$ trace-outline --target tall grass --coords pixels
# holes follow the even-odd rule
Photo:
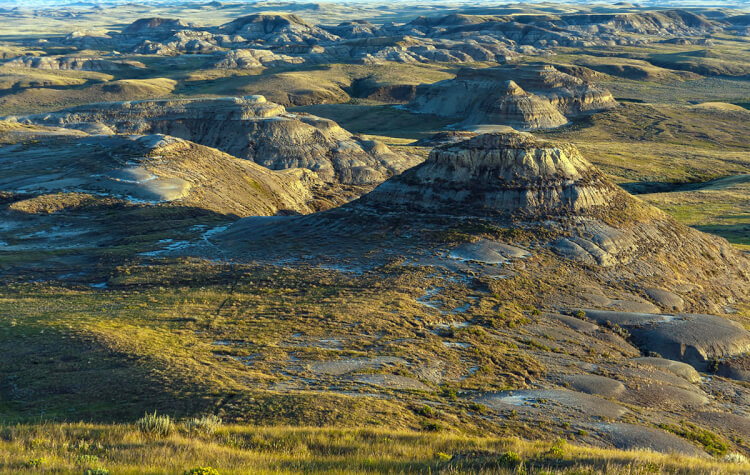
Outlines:
[[[155,412],[152,414],[146,414],[135,423],[140,432],[149,437],[162,438],[169,436],[174,431],[174,423],[168,415],[159,415]]]
[[[476,437],[456,434],[370,429],[353,429],[286,427],[223,426],[210,435],[174,430],[163,438],[146,437],[137,424],[94,425],[90,424],[48,423],[24,425],[0,426],[0,473],[27,473],[26,463],[31,460],[45,459],[41,468],[51,473],[82,474],[81,460],[90,461],[100,473],[123,474],[160,473],[218,473],[225,475],[248,473],[515,473],[594,473],[621,474],[670,473],[750,473],[750,465],[740,457],[732,457],[730,463],[714,459],[660,454],[648,451],[623,451],[576,446],[567,442],[561,451],[559,442],[531,442],[513,438]]]

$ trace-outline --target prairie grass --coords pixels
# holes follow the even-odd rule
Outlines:
[[[612,474],[679,473],[748,473],[750,463],[722,462],[713,459],[661,454],[648,451],[624,451],[584,447],[556,442],[531,442],[512,437],[498,438],[388,430],[293,427],[261,427],[242,425],[226,426],[211,435],[174,433],[163,439],[153,439],[144,435],[132,424],[40,423],[27,425],[0,426],[0,473],[32,473],[37,470],[65,474],[79,474],[88,469],[96,468],[119,474],[180,474],[199,467],[209,467],[222,474],[265,473],[604,473]],[[27,462],[43,460],[37,467],[27,467]]]

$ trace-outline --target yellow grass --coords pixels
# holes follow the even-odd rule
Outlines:
[[[261,473],[478,473],[660,473],[748,473],[750,464],[724,463],[713,459],[661,454],[648,451],[624,451],[578,446],[560,442],[530,442],[515,438],[487,438],[456,435],[370,429],[350,429],[290,427],[225,426],[212,435],[191,434],[183,427],[165,439],[153,439],[141,434],[132,424],[98,425],[82,423],[41,424],[0,427],[0,473],[83,473],[86,469],[103,468],[114,474],[177,474],[198,466],[209,466],[224,474]],[[510,452],[520,456],[520,464],[510,463],[502,456]],[[26,463],[33,460],[42,460],[39,467],[27,468]]]

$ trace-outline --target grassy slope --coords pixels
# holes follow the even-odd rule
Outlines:
[[[25,114],[57,110],[87,103],[161,98],[170,94],[176,85],[174,80],[163,78],[154,78],[152,79],[127,79],[61,89],[49,88],[30,88],[22,90],[21,92],[0,97],[0,114]]]
[[[111,74],[87,71],[57,71],[28,68],[13,68],[4,66],[0,68],[0,91],[38,87],[80,86],[89,82],[98,82],[110,80],[114,78]]]
[[[176,473],[195,465],[211,465],[228,474],[262,471],[409,472],[441,469],[471,472],[486,465],[496,467],[505,450],[518,451],[531,467],[570,469],[589,467],[610,473],[646,473],[647,469],[705,467],[720,471],[732,468],[708,461],[570,447],[549,457],[550,441],[560,438],[576,443],[592,443],[575,420],[560,419],[553,414],[530,423],[472,402],[456,393],[526,387],[546,371],[534,355],[564,352],[594,365],[618,357],[617,350],[591,351],[590,342],[554,340],[535,345],[518,337],[534,317],[532,302],[557,279],[570,279],[560,268],[540,280],[524,273],[501,282],[485,278],[490,293],[478,294],[459,283],[445,285],[440,297],[448,309],[477,296],[467,313],[445,316],[414,301],[436,282],[430,270],[388,265],[375,274],[339,274],[320,269],[296,269],[224,264],[188,259],[150,265],[136,261],[112,271],[105,291],[82,284],[24,283],[5,285],[0,293],[0,352],[0,379],[8,382],[0,391],[0,472],[16,473],[27,461],[45,457],[47,468],[71,474],[83,469],[80,455],[93,455],[113,473]],[[318,363],[385,355],[416,361],[441,361],[454,381],[436,385],[413,372],[415,364],[360,369],[355,376],[390,375],[424,380],[427,389],[400,389],[358,385],[310,371]],[[188,436],[181,432],[163,441],[145,440],[127,423],[154,409],[181,419],[202,414],[217,414],[233,424],[211,437]],[[467,327],[438,334],[432,332],[437,323],[452,320],[469,322]],[[550,268],[548,261],[531,259],[525,265]],[[98,426],[64,423],[79,420],[103,422]],[[491,437],[523,437],[533,443]],[[444,345],[449,340],[468,347]],[[303,428],[310,425],[337,430]],[[321,343],[340,341],[340,347]]]
[[[728,464],[710,460],[637,451],[628,452],[581,447],[563,442],[528,442],[513,438],[470,437],[451,434],[438,434],[370,429],[343,429],[333,428],[226,426],[211,434],[190,434],[181,427],[165,439],[147,439],[131,425],[49,424],[28,426],[0,426],[0,473],[31,473],[52,471],[63,474],[79,474],[90,468],[105,468],[115,474],[176,474],[200,466],[210,466],[223,475],[249,473],[597,473],[619,474],[672,473],[747,473],[750,464]],[[40,468],[27,468],[26,463],[41,459]]]
[[[346,102],[350,100],[348,89],[354,80],[362,78],[370,78],[379,84],[411,84],[430,83],[453,77],[456,66],[389,63],[382,65],[337,64],[291,68],[282,68],[278,71],[269,71],[262,74],[252,70],[221,70],[211,69],[194,71],[187,75],[176,93],[187,95],[241,95],[258,94],[266,96],[269,100],[285,105],[303,105]]]
[[[315,105],[292,108],[291,111],[301,111],[328,118],[337,122],[344,128],[354,133],[358,133],[386,137],[417,139],[429,136],[443,129],[453,121],[435,116],[424,114],[417,114],[389,105],[359,103],[361,104],[327,104]]]
[[[587,48],[584,52],[576,48],[559,48],[555,51],[559,54],[557,59],[588,66],[596,70],[617,76],[630,77],[626,72],[618,71],[621,66],[633,66],[638,75],[646,75],[645,79],[654,80],[663,80],[695,77],[700,76],[746,76],[750,71],[750,55],[747,50],[750,42],[743,36],[715,35],[711,37],[712,45],[682,45],[657,42],[645,45],[633,46],[612,46]]]
[[[535,134],[551,138],[573,142],[580,148],[586,157],[620,182],[642,181],[683,183],[703,181],[750,171],[750,146],[744,138],[750,132],[748,124],[749,114],[743,111],[731,111],[659,104],[626,104],[618,108],[582,119],[570,126],[550,131],[540,131]]]
[[[96,291],[85,286],[13,285],[3,288],[0,310],[12,317],[0,322],[0,347],[7,362],[0,373],[12,383],[0,389],[0,413],[5,421],[36,419],[131,420],[144,410],[158,409],[182,416],[214,409],[233,419],[276,423],[357,424],[366,422],[394,427],[419,427],[421,422],[407,406],[423,398],[441,400],[440,387],[429,388],[435,395],[419,391],[403,393],[397,401],[367,398],[367,402],[344,394],[357,388],[338,387],[326,395],[310,398],[301,387],[290,396],[272,389],[304,380],[310,368],[282,371],[278,369],[295,361],[362,357],[379,354],[378,345],[411,337],[421,330],[408,323],[418,316],[427,323],[436,318],[413,300],[426,280],[422,272],[400,270],[389,276],[348,279],[343,275],[329,275],[324,271],[300,271],[211,265],[200,261],[164,266],[131,266],[120,269],[109,283],[118,290]],[[466,364],[478,365],[482,371],[462,381],[461,387],[524,387],[524,379],[539,371],[537,362],[509,348],[503,340],[488,339],[469,331],[456,337],[470,342],[479,349],[465,363],[454,361],[458,370]],[[394,355],[455,361],[455,352],[442,345],[438,336],[420,344],[403,342],[392,349]],[[310,339],[343,338],[352,341],[339,350],[303,343],[289,343],[290,336],[303,326]],[[472,429],[486,425],[474,416],[460,421],[450,410],[442,423]],[[343,328],[362,327],[366,334],[348,337]],[[242,341],[236,345],[216,345],[215,341]],[[499,352],[507,355],[501,362],[491,356]],[[252,355],[252,367],[242,363],[244,358]],[[396,368],[396,374],[411,376],[404,368]],[[377,344],[368,335],[382,334]],[[492,298],[483,305],[498,305]],[[467,290],[457,287],[458,297]]]

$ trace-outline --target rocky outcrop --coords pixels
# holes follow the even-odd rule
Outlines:
[[[319,27],[307,23],[296,15],[290,14],[254,14],[237,19],[220,27],[219,31],[225,34],[239,35],[251,41],[259,41],[265,44],[312,44],[324,41],[335,41],[337,37]]]
[[[364,20],[356,20],[341,23],[335,26],[323,26],[324,29],[332,34],[342,38],[350,39],[359,38],[364,38],[377,36],[379,32],[379,26],[374,25],[368,21]]]
[[[252,49],[239,49],[237,50],[231,50],[221,54],[220,59],[214,63],[214,68],[225,69],[248,69],[277,66],[284,64],[301,64],[305,61],[302,57],[276,54],[270,50]]]
[[[480,69],[462,69],[456,78],[422,86],[417,90],[416,97],[408,106],[411,110],[457,119],[463,127],[490,124],[508,125],[521,130],[527,130],[558,127],[568,122],[568,118],[587,113],[614,108],[617,104],[608,90],[590,85],[578,78],[561,72],[549,65],[525,65]]]
[[[179,19],[175,19],[155,17],[138,19],[129,25],[122,30],[123,35],[137,36],[146,35],[153,37],[157,35],[168,36],[175,32],[189,28],[193,28],[195,26]]]
[[[498,216],[521,215],[529,216],[582,214],[595,209],[607,207],[614,201],[628,199],[625,193],[614,185],[597,169],[583,159],[577,149],[572,145],[543,142],[528,134],[483,134],[460,143],[446,145],[433,150],[428,160],[416,167],[388,181],[360,200],[363,204],[396,208],[424,213],[475,216]]]
[[[750,333],[740,324],[721,317],[712,315],[688,314],[666,315],[595,310],[585,310],[586,316],[602,324],[611,323],[627,329],[630,333],[634,342],[646,351],[657,353],[667,359],[685,362],[705,372],[710,361],[745,354],[750,350]]]
[[[266,101],[262,96],[249,96],[238,98],[140,101],[94,104],[72,108],[55,113],[27,116],[18,119],[25,122],[88,130],[105,126],[120,134],[166,134],[218,149],[237,157],[247,159],[270,169],[306,168],[315,172],[325,182],[352,185],[364,185],[377,184],[419,162],[417,157],[392,151],[380,142],[356,137],[340,127],[333,121],[310,115],[287,113],[283,106]]]
[[[131,60],[114,60],[97,57],[84,57],[64,56],[60,57],[48,56],[43,57],[33,56],[24,56],[5,63],[5,66],[12,67],[20,67],[53,70],[70,70],[101,71],[103,72],[116,71],[124,69],[142,69],[146,67],[143,63]]]
[[[685,10],[676,9],[651,12],[616,14],[578,14],[562,15],[551,23],[559,27],[574,27],[589,28],[596,26],[600,31],[611,32],[626,32],[644,35],[652,35],[699,34],[719,30],[720,25],[699,14]]]
[[[174,55],[182,53],[201,54],[206,54],[222,50],[222,45],[229,41],[221,35],[216,35],[210,32],[202,31],[182,30],[167,38],[160,42],[158,41],[146,40],[134,49],[134,53],[145,54]]]
[[[579,47],[619,45],[640,45],[676,37],[679,41],[696,42],[695,37],[717,31],[744,32],[748,23],[740,16],[711,19],[695,12],[677,9],[650,12],[501,15],[468,15],[455,13],[442,16],[420,17],[404,24],[389,23],[377,25],[361,20],[350,21],[334,26],[314,25],[290,13],[260,13],[241,17],[223,25],[212,27],[193,25],[177,19],[157,18],[139,19],[121,30],[94,35],[76,32],[61,39],[51,37],[50,41],[80,48],[105,49],[152,54],[168,55],[254,48],[293,48],[298,51],[293,55],[307,63],[352,61],[368,63],[389,62],[454,62],[459,63],[483,61],[503,63],[522,54],[535,54],[560,46]],[[309,50],[312,45],[323,49],[316,51]]]
[[[438,132],[429,137],[424,138],[417,141],[413,144],[414,146],[431,147],[431,148],[446,145],[458,143],[470,139],[480,134],[471,131],[449,130]]]

